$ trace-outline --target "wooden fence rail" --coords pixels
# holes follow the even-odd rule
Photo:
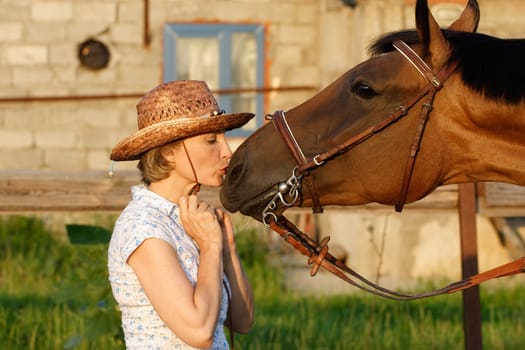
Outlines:
[[[109,176],[108,172],[102,171],[72,172],[37,170],[9,170],[0,172],[0,212],[30,212],[53,211],[119,211],[123,209],[130,199],[130,187],[140,183],[140,177],[137,171],[117,171],[113,176]],[[217,189],[203,188],[201,195],[205,200],[217,204]]]
[[[139,172],[134,170],[118,171],[111,177],[107,171],[84,171],[80,172],[45,170],[1,170],[0,175],[0,212],[78,211],[119,211],[123,209],[130,199],[130,187],[140,183]],[[525,216],[525,187],[498,183],[479,184],[478,191],[478,211],[481,215],[498,217]],[[406,206],[405,210],[421,209],[426,210],[458,210],[458,187],[454,185],[447,185],[439,188],[424,199]],[[203,187],[200,196],[205,200],[212,203],[216,206],[220,206],[218,199],[218,189],[214,188]],[[369,204],[354,209],[361,209],[379,211],[393,211],[393,207],[374,204]]]
[[[119,211],[123,209],[130,199],[130,187],[140,183],[140,177],[137,171],[117,171],[112,177],[105,171],[92,171],[76,172],[37,170],[5,170],[0,172],[0,212],[76,211]],[[445,186],[423,200],[406,206],[406,210],[415,209],[457,209],[457,186]],[[216,206],[220,206],[218,199],[218,188],[203,187],[200,194],[202,199],[212,203]],[[379,210],[393,210],[393,208],[375,204],[371,204],[360,208]]]

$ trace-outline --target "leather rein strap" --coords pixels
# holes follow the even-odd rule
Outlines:
[[[312,267],[310,273],[312,277],[316,275],[320,267],[322,267],[353,286],[372,294],[389,299],[401,301],[407,301],[419,299],[445,294],[451,294],[480,284],[490,279],[502,277],[525,272],[525,257],[476,275],[450,284],[442,288],[427,292],[416,294],[407,294],[396,292],[380,286],[368,280],[364,277],[333,256],[328,251],[328,245],[329,237],[325,237],[319,244],[306,234],[302,232],[292,223],[283,216],[280,216],[277,222],[273,220],[270,223],[270,228],[279,234],[283,239],[297,250],[308,258],[308,262]]]
[[[442,88],[443,84],[457,67],[457,63],[448,63],[436,76],[428,66],[408,45],[401,41],[395,41],[392,46],[415,67],[421,75],[429,82],[422,90],[403,105],[399,106],[382,121],[364,130],[343,143],[323,153],[318,154],[308,160],[289,127],[284,111],[277,111],[272,115],[267,116],[272,122],[284,141],[292,156],[297,166],[293,173],[300,179],[305,181],[312,199],[312,208],[315,214],[323,211],[316,188],[312,170],[320,166],[326,161],[344,153],[395,122],[407,114],[408,110],[425,97],[422,107],[416,132],[410,148],[410,153],[406,166],[399,197],[396,207],[396,211],[401,211],[406,201],[409,186],[424,130],[430,114],[435,95]],[[308,258],[308,263],[312,265],[311,276],[315,275],[321,266],[348,283],[360,289],[379,296],[395,300],[414,300],[447,293],[453,293],[479,284],[490,279],[525,272],[525,257],[472,277],[450,284],[446,287],[429,292],[411,295],[393,291],[380,286],[368,280],[337,259],[328,252],[328,245],[329,237],[325,237],[320,244],[301,231],[292,223],[283,216],[272,215],[267,225],[276,232],[288,243]]]

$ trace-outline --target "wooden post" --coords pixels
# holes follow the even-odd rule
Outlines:
[[[478,273],[477,234],[476,226],[477,200],[476,185],[473,183],[459,184],[459,208],[462,269],[462,277],[466,278]],[[475,286],[463,291],[463,316],[464,328],[465,350],[482,350],[481,319],[481,307],[479,286]]]

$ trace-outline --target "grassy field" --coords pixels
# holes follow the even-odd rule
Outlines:
[[[56,233],[48,232],[41,221],[35,218],[9,217],[0,222],[0,348],[10,350],[105,349],[124,349],[119,314],[111,295],[106,272],[106,243],[109,233],[102,228],[69,227],[70,237],[75,244],[57,237]],[[242,229],[238,233],[239,250],[253,285],[256,299],[256,323],[250,335],[235,335],[236,349],[379,349],[444,349],[464,349],[461,295],[457,294],[410,302],[395,302],[360,293],[327,297],[304,297],[283,289],[283,275],[278,267],[268,267],[266,258],[272,253],[253,230]],[[485,349],[525,349],[525,286],[511,288],[492,290],[481,289],[482,299],[483,344]]]

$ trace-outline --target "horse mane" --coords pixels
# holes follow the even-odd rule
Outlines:
[[[452,52],[449,61],[458,61],[462,78],[465,84],[472,89],[482,94],[487,98],[511,104],[517,104],[525,100],[525,69],[523,63],[525,55],[525,39],[500,39],[485,34],[453,31],[444,29],[443,33],[451,44]],[[369,49],[370,54],[374,56],[394,50],[392,43],[396,40],[401,40],[410,45],[419,44],[419,38],[416,30],[405,30],[387,34],[375,40],[371,45]]]

